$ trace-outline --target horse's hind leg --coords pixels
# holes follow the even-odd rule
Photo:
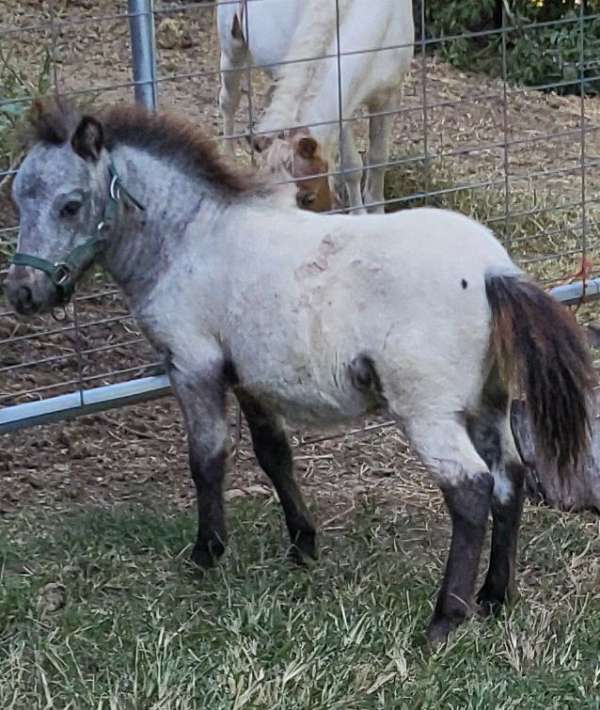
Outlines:
[[[305,555],[315,559],[317,555],[315,527],[293,473],[293,464],[292,453],[286,435],[279,418],[269,412],[253,398],[242,392],[236,392],[237,396],[250,429],[254,450],[259,464],[271,480],[276,490],[283,508],[291,541],[290,558],[297,562],[302,562]]]
[[[509,416],[510,398],[498,375],[495,367],[485,385],[480,409],[469,421],[469,432],[475,446],[489,467],[494,479],[492,506],[493,525],[489,569],[484,583],[477,598],[483,612],[497,611],[505,601],[515,597],[516,593],[515,573],[518,535],[523,506],[525,470],[517,451],[511,429]]]
[[[407,428],[411,441],[442,490],[452,523],[452,538],[445,573],[433,615],[427,630],[427,638],[433,643],[445,640],[449,632],[471,614],[477,572],[489,514],[493,480],[485,463],[475,449],[462,422],[457,417],[441,420],[413,420]]]

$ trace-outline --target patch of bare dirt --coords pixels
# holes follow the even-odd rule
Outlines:
[[[9,516],[28,506],[55,509],[76,504],[108,505],[116,501],[158,502],[182,508],[195,506],[195,490],[189,475],[186,444],[179,410],[173,398],[167,397],[149,403],[4,435],[0,439],[0,516]],[[365,431],[354,430],[331,432],[333,438],[292,435],[298,479],[322,525],[332,529],[346,521],[365,500],[379,500],[398,511],[431,510],[441,514],[441,497],[427,479],[422,467],[414,458],[400,432],[381,421],[372,421]],[[233,435],[225,500],[248,496],[270,497],[274,495],[267,479],[256,464],[245,424],[237,444],[235,408],[230,407],[230,424]]]

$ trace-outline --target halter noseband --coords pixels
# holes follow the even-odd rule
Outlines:
[[[31,267],[42,271],[47,274],[55,288],[60,306],[68,303],[74,291],[76,283],[80,277],[106,247],[108,240],[104,234],[114,226],[118,209],[118,205],[122,195],[132,204],[140,210],[144,210],[144,206],[123,186],[111,158],[108,169],[110,178],[107,201],[101,219],[96,228],[96,234],[74,248],[70,252],[62,261],[54,262],[29,254],[19,252],[14,255],[11,264]]]

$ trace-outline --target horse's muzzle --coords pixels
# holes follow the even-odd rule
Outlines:
[[[19,315],[26,317],[49,312],[58,305],[58,296],[55,286],[46,274],[28,267],[12,265],[9,270],[5,286],[6,295],[10,304]]]

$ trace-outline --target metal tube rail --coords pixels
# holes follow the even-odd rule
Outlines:
[[[129,19],[133,65],[134,92],[136,101],[154,111],[157,107],[157,93],[155,52],[153,4],[153,0],[128,0]]]

